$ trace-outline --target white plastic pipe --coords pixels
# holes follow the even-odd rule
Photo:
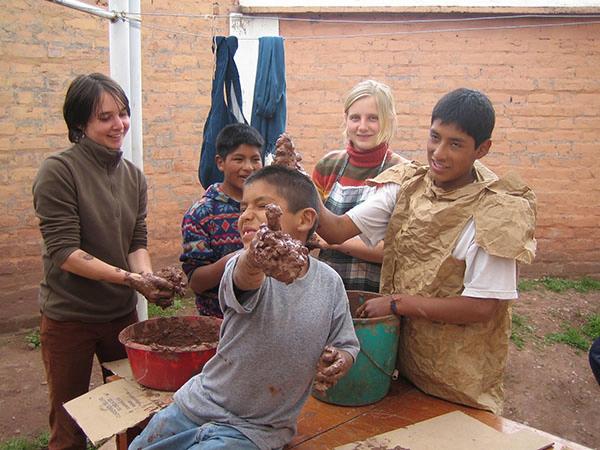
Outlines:
[[[130,60],[130,50],[129,23],[124,20],[120,19],[110,23],[109,28],[109,55],[110,71],[111,77],[118,82],[125,92],[129,99],[131,99]],[[129,12],[129,0],[109,0],[109,9],[113,11],[124,12]],[[124,157],[132,161],[131,140],[131,130],[125,137],[122,148]],[[133,116],[132,124],[136,122],[137,118]]]
[[[141,62],[141,26],[139,22],[130,22],[129,29],[129,48],[130,70],[130,101],[131,115],[136,119],[132,121],[130,130],[131,146],[131,160],[139,169],[143,171],[143,131],[142,108],[142,85]],[[144,320],[148,319],[148,306],[147,301],[142,295],[138,294],[137,308],[137,312],[139,320]],[[129,0],[129,9],[130,13],[141,13],[140,0]]]
[[[131,125],[130,133],[131,135],[131,144],[132,162],[143,171],[143,131],[142,108],[142,76],[141,35],[141,24],[138,22],[130,22],[129,29],[130,44],[129,48],[130,52],[130,105],[132,115],[135,119]],[[129,0],[129,11],[133,14],[141,13],[140,0]]]
[[[141,99],[141,43],[139,26],[130,26],[128,22],[120,19],[112,22],[109,27],[109,41],[110,71],[111,77],[119,83],[127,95],[130,101],[131,117],[132,117],[130,131],[126,136],[122,148],[124,156],[143,170],[142,128]],[[140,12],[140,5],[138,0],[109,0],[109,9],[118,12]],[[139,320],[146,320],[148,316],[147,300],[138,293],[137,298],[137,313]],[[130,8],[132,3],[134,11]]]

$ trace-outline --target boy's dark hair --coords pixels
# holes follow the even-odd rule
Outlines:
[[[231,153],[237,149],[241,145],[245,144],[250,146],[257,147],[262,156],[262,148],[264,144],[264,140],[258,131],[249,125],[242,123],[236,123],[225,126],[218,134],[216,140],[216,154],[220,156],[223,160]]]
[[[297,170],[278,165],[266,166],[251,174],[244,183],[246,186],[257,181],[262,180],[271,185],[279,195],[287,200],[287,207],[290,212],[295,213],[304,208],[312,208],[318,211],[319,207],[318,193],[315,186],[310,178]],[[318,224],[318,219],[307,235],[308,240],[316,229]]]
[[[445,124],[454,124],[474,139],[476,148],[486,140],[491,138],[492,133],[495,123],[495,113],[491,102],[487,96],[480,91],[463,88],[459,88],[444,95],[437,103],[432,112],[431,123],[438,119]]]
[[[102,93],[106,92],[114,98],[116,102],[125,108],[129,117],[130,111],[129,101],[125,93],[119,84],[109,77],[100,73],[92,73],[88,75],[79,75],[72,81],[67,91],[63,107],[63,116],[68,128],[68,133],[69,141],[73,143],[79,142],[84,135],[84,130],[91,117],[95,113],[101,99]]]

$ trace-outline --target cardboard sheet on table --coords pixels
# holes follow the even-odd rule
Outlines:
[[[539,450],[551,447],[553,442],[549,439],[532,431],[524,430],[509,434],[502,433],[459,411],[446,414],[402,428],[378,435],[365,440],[352,443],[337,447],[335,450],[365,450],[375,448],[379,449],[412,450],[456,450],[475,449],[498,450]]]
[[[129,380],[134,382],[134,379],[129,361],[127,358],[124,359],[108,362],[103,363],[102,366],[109,370],[114,374],[118,376]]]
[[[133,378],[127,358],[109,363],[102,364],[122,379],[101,385],[85,394],[64,404],[65,409],[78,424],[90,440],[95,445],[129,428],[134,426],[170,403],[173,393],[154,390],[145,388],[137,383]]]

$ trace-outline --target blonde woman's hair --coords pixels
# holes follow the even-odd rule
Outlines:
[[[365,97],[373,97],[376,102],[380,126],[380,131],[377,137],[377,145],[390,142],[394,135],[396,130],[396,114],[394,98],[390,88],[386,84],[372,80],[364,80],[355,85],[347,94],[344,105],[344,113],[347,115],[349,108],[358,100]],[[348,140],[346,121],[344,121],[344,138]]]

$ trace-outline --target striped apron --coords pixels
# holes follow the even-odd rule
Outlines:
[[[347,290],[360,290],[374,292],[379,292],[381,265],[361,260],[334,250],[322,250],[319,255],[319,259],[331,266],[341,277]],[[337,175],[333,186],[325,203],[325,208],[338,215],[342,215],[355,206],[363,202],[377,190],[375,186],[342,186],[339,181],[349,163],[349,156],[346,155],[345,162]],[[383,169],[387,156],[386,152],[377,171],[373,177],[379,174]]]

